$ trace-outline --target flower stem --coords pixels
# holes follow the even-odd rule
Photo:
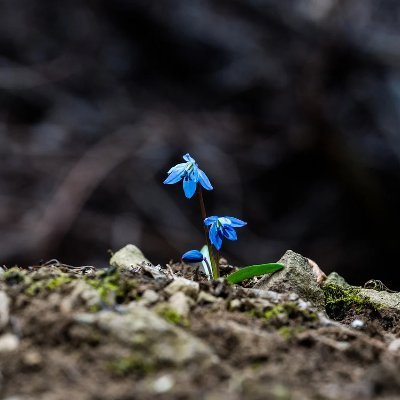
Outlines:
[[[215,257],[212,246],[209,239],[208,231],[208,227],[204,225],[204,220],[206,217],[206,213],[204,201],[201,188],[199,184],[198,189],[198,191],[200,206],[202,217],[202,224],[204,228],[206,242],[208,249],[209,254],[211,263],[213,278],[218,280],[219,276],[219,262]]]

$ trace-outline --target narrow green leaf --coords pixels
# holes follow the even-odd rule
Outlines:
[[[238,283],[250,278],[274,272],[284,268],[284,264],[274,263],[270,263],[266,264],[262,264],[254,265],[242,268],[239,270],[229,275],[228,275],[227,279],[228,283],[233,284]]]

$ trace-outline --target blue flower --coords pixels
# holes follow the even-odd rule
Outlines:
[[[204,172],[199,168],[195,160],[187,153],[182,158],[187,162],[183,163],[180,163],[173,167],[168,171],[168,176],[163,183],[166,184],[175,184],[183,179],[183,187],[186,198],[191,198],[195,193],[198,181],[206,190],[212,190],[213,188],[208,178]]]
[[[185,262],[190,263],[194,263],[201,262],[204,260],[204,256],[203,255],[200,251],[196,250],[190,250],[182,255],[181,259]]]
[[[210,226],[209,231],[209,237],[211,242],[217,250],[221,249],[223,237],[225,237],[230,240],[237,240],[237,236],[236,232],[234,228],[242,227],[246,225],[247,223],[239,219],[232,217],[227,216],[223,217],[212,216],[205,219],[203,223],[207,226]]]

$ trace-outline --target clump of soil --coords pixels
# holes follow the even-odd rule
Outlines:
[[[395,399],[400,394],[400,346],[399,331],[396,327],[398,315],[388,315],[378,310],[349,303],[341,304],[328,296],[328,314],[341,322],[332,320],[292,293],[281,294],[254,290],[248,287],[227,285],[223,278],[210,283],[200,272],[182,264],[169,265],[161,270],[165,277],[154,278],[150,269],[136,268],[131,271],[121,271],[115,268],[97,270],[87,267],[75,268],[55,262],[47,265],[27,268],[12,268],[3,272],[0,279],[0,291],[5,299],[0,307],[0,393],[2,398],[39,399],[200,399]],[[149,336],[143,335],[149,323],[155,323],[160,334],[149,342]],[[138,317],[145,307],[152,322]],[[179,285],[171,285],[176,277],[181,277]],[[233,269],[225,265],[222,270],[228,273]],[[185,348],[175,341],[185,340]]]

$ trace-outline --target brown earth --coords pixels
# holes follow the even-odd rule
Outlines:
[[[264,399],[290,400],[311,399],[400,399],[400,350],[397,318],[378,311],[350,309],[340,323],[313,311],[308,304],[292,294],[261,293],[241,286],[229,286],[223,281],[210,282],[179,263],[164,269],[168,279],[155,279],[142,269],[129,272],[120,272],[113,269],[97,271],[89,267],[73,268],[54,261],[48,265],[5,270],[0,279],[0,290],[9,298],[9,311],[4,302],[0,307],[0,344],[0,394],[3,399],[34,399],[53,400],[76,399]],[[91,316],[106,313],[119,317],[136,303],[148,309],[148,313],[162,316],[172,328],[184,333],[191,340],[197,338],[210,350],[205,360],[189,359],[184,362],[160,359],[141,345],[130,346],[116,333],[101,326],[84,322]],[[190,313],[174,311],[170,301],[172,295],[168,288],[174,274],[199,281],[199,292],[191,293],[182,288],[184,303],[190,306]],[[350,324],[357,318],[363,319],[364,325],[356,330]],[[163,343],[169,333],[153,341]]]

